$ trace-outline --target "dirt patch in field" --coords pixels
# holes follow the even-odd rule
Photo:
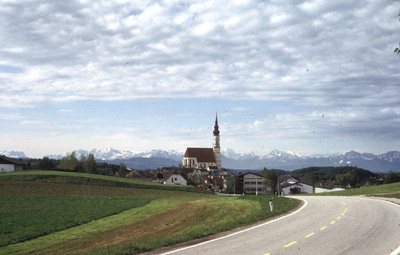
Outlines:
[[[104,232],[94,235],[89,238],[69,242],[63,244],[63,249],[57,252],[62,254],[79,253],[79,254],[110,247],[120,246],[164,236],[175,236],[184,233],[186,230],[185,226],[192,226],[205,223],[212,215],[214,210],[216,208],[205,203],[193,202],[181,203],[177,208],[167,211],[137,223],[120,228]]]
[[[69,184],[47,183],[16,182],[0,182],[0,195],[7,196],[30,196],[34,195],[53,196],[106,196],[135,197],[166,197],[172,194],[176,195],[179,192],[173,191],[163,190],[143,189],[129,188],[113,187],[103,186],[83,185]]]

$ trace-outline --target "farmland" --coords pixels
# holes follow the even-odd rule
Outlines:
[[[101,254],[134,254],[185,241],[208,236],[223,231],[247,225],[288,211],[298,206],[300,201],[270,196],[255,196],[223,197],[203,192],[192,187],[174,186],[146,183],[119,178],[85,174],[43,171],[23,172],[0,174],[0,202],[2,206],[0,210],[0,254],[53,254],[57,253],[68,254],[96,253]],[[272,197],[274,201],[274,211],[270,212],[268,202]]]

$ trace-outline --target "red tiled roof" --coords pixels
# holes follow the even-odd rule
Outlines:
[[[197,162],[216,162],[215,156],[214,152],[212,148],[187,148],[184,157],[188,157],[197,158]]]

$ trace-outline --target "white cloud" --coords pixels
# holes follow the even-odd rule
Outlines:
[[[392,52],[399,40],[396,36],[398,21],[396,3],[381,1],[364,2],[315,0],[295,2],[269,1],[237,1],[226,3],[211,1],[184,2],[180,1],[117,1],[78,2],[68,1],[61,2],[45,1],[36,4],[29,1],[3,1],[0,5],[0,14],[3,24],[0,28],[0,64],[20,68],[18,73],[0,73],[0,107],[8,109],[74,102],[164,99],[209,98],[235,100],[278,101],[293,105],[298,108],[287,113],[278,112],[268,117],[260,116],[227,132],[244,131],[255,138],[260,131],[277,133],[279,137],[296,136],[295,127],[302,134],[312,134],[312,130],[325,133],[329,131],[346,136],[359,132],[365,135],[381,132],[380,137],[399,137],[391,127],[399,125],[399,115],[398,56]],[[21,124],[46,124],[24,120]],[[235,112],[244,112],[248,106],[241,108],[240,104]],[[63,115],[76,113],[60,110]],[[315,128],[310,127],[315,121]]]

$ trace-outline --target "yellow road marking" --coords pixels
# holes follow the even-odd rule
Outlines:
[[[305,237],[307,238],[315,234],[316,233],[311,233],[306,236]]]
[[[338,219],[342,218],[340,217],[340,216],[336,218]]]
[[[345,210],[345,213],[348,209],[349,208],[345,208],[344,212]]]
[[[344,213],[340,214],[343,216],[344,216]]]
[[[342,201],[342,204],[345,205],[346,205],[346,203]]]
[[[330,221],[330,224],[334,224],[335,222],[336,221],[332,221],[331,223]]]
[[[327,226],[325,226],[320,229],[321,230],[323,230],[327,228]]]
[[[282,247],[286,248],[296,243],[297,243],[297,241],[293,241],[295,242],[292,242]]]
[[[263,254],[266,255],[270,255],[272,253],[265,253],[267,254]]]

